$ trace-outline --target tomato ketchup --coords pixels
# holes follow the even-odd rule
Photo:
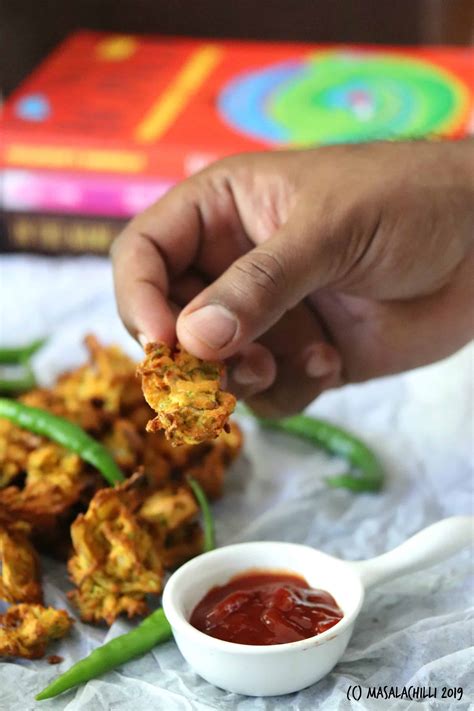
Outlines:
[[[272,645],[298,641],[314,636],[331,628],[343,618],[343,613],[332,596],[327,591],[311,588],[304,578],[288,572],[257,570],[244,573],[234,577],[224,585],[212,588],[196,606],[190,618],[190,624],[207,635],[230,642],[252,645]]]

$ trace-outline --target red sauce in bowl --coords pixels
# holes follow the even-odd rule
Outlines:
[[[331,628],[343,618],[343,613],[332,596],[324,590],[312,589],[304,578],[294,574],[277,571],[249,571],[233,578],[225,585],[212,588],[196,606],[190,618],[190,624],[207,635],[230,642],[252,645],[272,645],[298,641],[315,636]]]

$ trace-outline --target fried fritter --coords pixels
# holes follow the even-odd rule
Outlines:
[[[77,413],[86,402],[105,416],[114,416],[119,414],[121,410],[131,408],[143,401],[139,387],[135,378],[135,366],[134,361],[124,354],[121,349],[116,346],[102,346],[94,336],[88,335],[84,341],[89,352],[90,360],[88,364],[61,377],[54,390],[64,401],[68,412],[72,414]]]
[[[64,400],[51,389],[45,388],[36,388],[23,394],[19,398],[20,401],[28,406],[40,408],[48,411],[59,416],[65,416],[67,411],[64,402]]]
[[[135,363],[116,346],[102,346],[94,336],[90,335],[85,338],[85,344],[89,352],[89,362],[81,367],[65,373],[59,377],[53,388],[39,388],[23,395],[20,400],[28,405],[45,409],[54,414],[69,419],[94,435],[101,433],[105,426],[121,413],[125,413],[143,404],[143,397],[135,376]]]
[[[197,445],[183,445],[175,448],[162,432],[144,434],[142,451],[137,453],[135,469],[141,464],[148,476],[152,476],[155,484],[159,488],[164,487],[170,482],[177,483],[186,483],[186,476],[190,475],[197,479],[208,496],[212,499],[218,498],[222,493],[225,472],[233,460],[238,456],[242,443],[242,434],[237,424],[231,421],[229,425],[229,432],[223,430],[217,438]],[[110,448],[113,453],[119,451],[121,436],[116,432],[115,444],[110,444]]]
[[[145,348],[146,357],[136,372],[142,376],[142,388],[146,400],[157,414],[147,425],[147,431],[152,432],[163,430],[173,445],[195,444],[217,437],[227,424],[229,415],[234,411],[236,401],[234,396],[220,389],[220,380],[224,370],[222,364],[203,361],[186,352],[179,345],[173,352],[166,344],[148,343]]]
[[[56,415],[70,420],[84,429],[95,434],[100,432],[105,423],[110,419],[108,415],[101,410],[94,402],[84,401],[80,403],[68,398],[60,386],[63,380],[68,378],[75,379],[77,371],[72,371],[72,373],[60,376],[56,384],[53,389],[39,388],[26,393],[19,398],[24,404],[46,410]]]
[[[199,513],[199,508],[193,495],[189,488],[181,487],[175,489],[171,487],[158,490],[147,497],[138,512],[138,517],[152,526],[158,538],[164,538],[168,532],[175,530],[195,517]]]
[[[230,422],[230,432],[222,431],[218,438],[207,444],[204,452],[185,469],[187,475],[192,477],[198,481],[207,496],[211,499],[217,499],[222,495],[224,480],[224,474],[233,460],[238,456],[242,443],[242,434],[240,429],[235,422]]]
[[[29,453],[37,447],[43,441],[41,437],[15,426],[9,421],[4,419],[0,419],[0,489],[6,486],[15,480],[17,476],[26,470],[27,461]]]
[[[8,518],[3,509],[0,513],[0,560],[1,564],[0,585],[0,599],[10,602],[42,602],[42,594],[40,576],[39,559],[29,539],[31,528],[28,523],[18,520],[14,521],[12,517]]]
[[[35,487],[38,492],[56,487],[66,492],[75,488],[83,470],[83,462],[79,456],[66,450],[56,443],[48,443],[29,454],[26,467],[27,473],[25,488]]]
[[[144,447],[144,438],[139,434],[135,425],[131,421],[121,418],[114,421],[110,429],[102,438],[102,442],[112,455],[119,467],[126,473],[132,473],[139,467],[139,459]]]
[[[141,525],[135,513],[144,497],[143,492],[148,488],[148,482],[143,474],[137,474],[119,487],[99,490],[92,500],[86,513],[78,516],[70,529],[75,553],[68,563],[69,572],[78,589],[69,594],[79,609],[83,620],[95,622],[104,620],[110,625],[120,613],[127,613],[129,617],[146,612],[145,594],[162,592],[163,568],[156,544],[145,525]]]
[[[20,520],[27,521],[31,525],[33,538],[37,547],[62,558],[69,548],[69,527],[80,509],[85,507],[100,483],[100,476],[87,469],[79,457],[54,443],[49,443],[28,454],[26,465],[27,473],[23,488],[12,486],[0,490],[0,505],[13,516]]]
[[[163,458],[167,463],[171,470],[173,478],[181,472],[186,470],[190,466],[191,462],[197,461],[204,452],[217,440],[213,440],[195,445],[184,444],[180,446],[174,446],[166,437],[163,431],[145,432],[144,459],[148,457],[152,459],[155,457]]]
[[[188,560],[202,553],[204,538],[203,530],[198,522],[193,521],[182,526],[170,532],[166,538],[161,548],[161,555],[164,567],[169,570],[174,569]]]
[[[0,657],[20,657],[31,659],[41,658],[45,654],[47,645],[50,641],[63,637],[70,629],[74,621],[64,610],[57,610],[51,607],[44,607],[38,604],[19,604],[10,607],[5,614],[0,615]]]
[[[128,419],[121,418],[114,421],[110,429],[102,438],[102,442],[109,450],[119,466],[126,475],[130,475],[142,467],[157,486],[166,484],[170,477],[170,465],[163,452],[157,437],[139,431],[136,425]]]
[[[23,520],[28,521],[32,529],[32,538],[37,549],[59,559],[64,559],[69,554],[70,542],[69,529],[71,522],[78,513],[74,510],[78,498],[70,493],[66,495],[61,489],[54,488],[43,493],[22,490],[12,486],[0,491],[0,507],[4,506],[14,515]]]
[[[155,487],[160,487],[165,486],[172,479],[173,475],[172,466],[168,458],[164,455],[163,450],[159,441],[160,437],[146,433],[146,437],[144,446],[139,463],[150,478],[153,480]],[[163,434],[162,439],[165,439]]]
[[[78,513],[74,508],[89,500],[100,481],[99,476],[86,467],[77,455],[69,453],[57,444],[49,443],[43,438],[15,427],[5,431],[7,440],[5,454],[3,473],[9,472],[9,476],[0,477],[0,482],[14,484],[0,489],[0,507],[8,511],[18,520],[28,521],[32,527],[32,534],[36,545],[46,548],[50,552],[58,552],[57,540],[62,548],[69,538],[68,526]],[[0,433],[0,453],[2,440]]]

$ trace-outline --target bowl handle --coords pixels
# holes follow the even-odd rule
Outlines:
[[[429,567],[451,556],[471,543],[473,536],[474,516],[454,516],[440,521],[422,530],[391,551],[368,560],[352,563],[353,568],[360,576],[364,587],[368,588],[409,573]]]

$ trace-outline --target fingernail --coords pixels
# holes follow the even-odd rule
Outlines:
[[[144,349],[146,345],[146,344],[151,341],[142,333],[138,333],[137,335],[137,339],[140,344]]]
[[[231,342],[237,332],[238,322],[235,316],[226,307],[216,304],[212,304],[203,307],[187,316],[184,320],[183,325],[192,336],[209,346],[210,348],[218,350]]]
[[[336,363],[332,349],[324,344],[320,344],[320,345],[313,347],[310,351],[305,364],[305,371],[307,376],[313,378],[320,378],[326,376],[334,371]]]
[[[247,362],[243,361],[235,366],[235,367],[232,371],[232,378],[237,384],[242,385],[253,385],[257,383],[261,380],[261,376],[254,370],[251,367]]]

